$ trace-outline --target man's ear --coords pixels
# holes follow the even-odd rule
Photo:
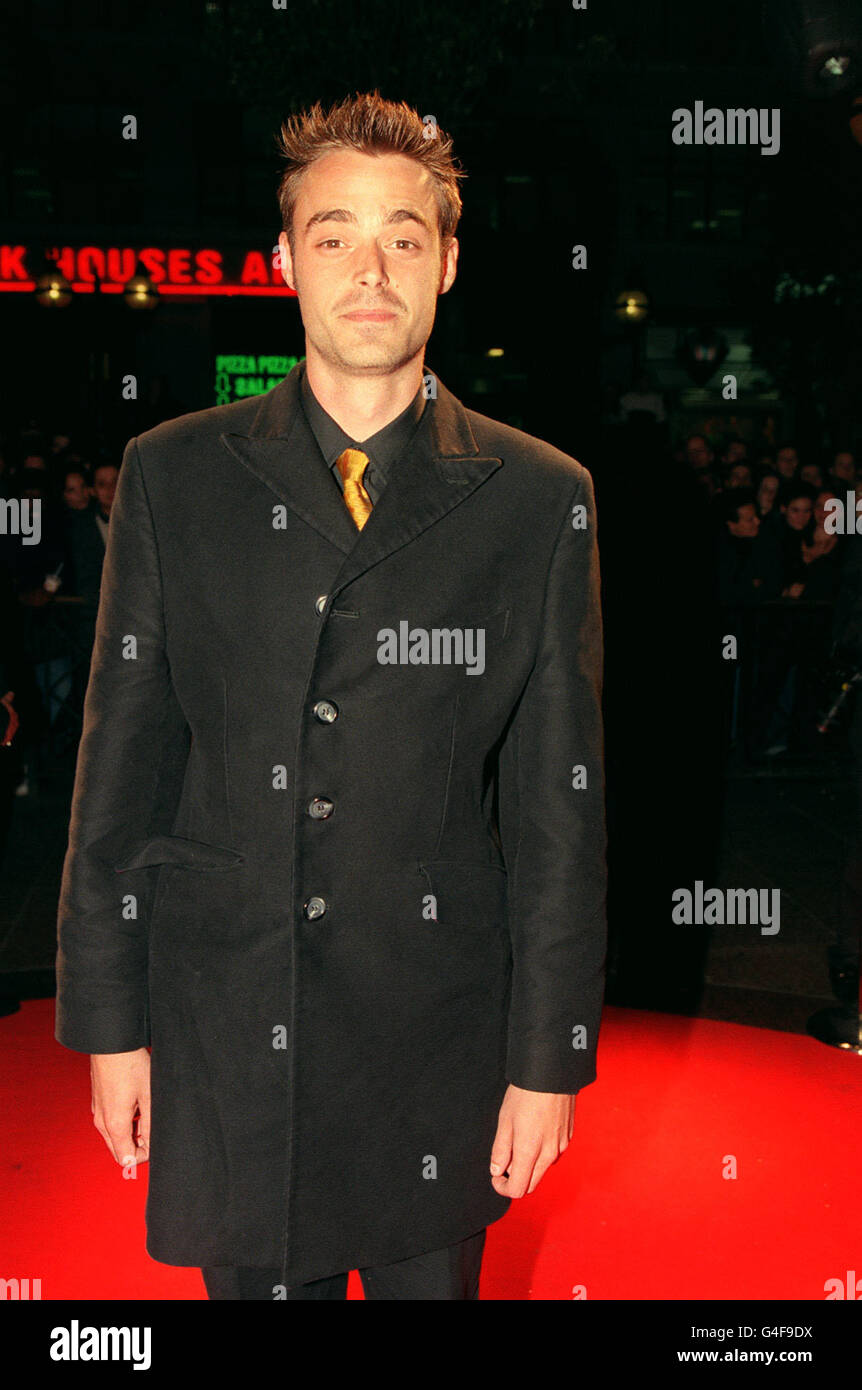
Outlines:
[[[283,230],[279,235],[278,239],[279,253],[279,265],[284,281],[292,290],[296,290],[293,260],[287,235]]]
[[[438,295],[446,293],[454,282],[456,276],[459,247],[457,239],[452,237],[443,258]]]

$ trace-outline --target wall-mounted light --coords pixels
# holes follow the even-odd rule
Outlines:
[[[614,313],[618,321],[625,323],[642,323],[649,315],[649,298],[642,290],[625,290],[616,297]]]
[[[34,294],[37,302],[40,306],[48,308],[62,308],[67,306],[73,298],[73,293],[70,283],[59,269],[46,262],[45,268],[35,277]]]
[[[123,288],[123,294],[126,304],[133,309],[154,309],[160,301],[159,291],[155,283],[147,273],[139,260],[134,274]]]

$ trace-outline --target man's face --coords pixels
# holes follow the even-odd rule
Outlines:
[[[832,471],[835,476],[840,479],[852,483],[855,479],[855,461],[854,456],[851,452],[841,451],[836,454],[834,459]]]
[[[729,470],[727,486],[731,489],[736,488],[751,487],[751,473],[748,465],[744,463],[737,463]]]
[[[361,376],[390,374],[422,352],[433,327],[438,294],[447,292],[455,278],[458,248],[454,240],[442,260],[437,205],[430,174],[415,160],[398,154],[372,155],[339,149],[317,159],[304,173],[295,205],[293,225],[295,256],[291,252],[286,233],[279,235],[284,279],[297,293],[308,346],[338,372]]]
[[[709,449],[706,439],[701,436],[691,436],[686,442],[685,451],[687,460],[691,467],[697,470],[703,470],[709,468],[713,460],[713,451]]]
[[[794,476],[798,463],[798,456],[795,448],[789,447],[779,449],[776,459],[776,468],[783,478],[789,479]]]
[[[110,513],[111,506],[113,501],[116,489],[118,474],[117,468],[112,465],[106,465],[97,469],[95,473],[93,490],[100,506],[105,513]]]
[[[75,473],[69,473],[66,477],[63,493],[65,503],[72,510],[85,510],[90,502],[91,494],[83,475]]]
[[[728,446],[726,452],[726,459],[728,464],[732,465],[740,462],[746,459],[747,447],[743,441],[731,441]]]
[[[782,510],[788,525],[796,531],[803,531],[812,517],[813,505],[810,499],[802,497],[792,499]]]
[[[771,508],[778,490],[779,484],[778,478],[769,474],[761,480],[758,489],[758,500],[763,510],[767,510]]]
[[[805,464],[800,470],[800,478],[816,487],[821,487],[824,481],[819,466],[815,464]]]
[[[739,506],[737,513],[737,520],[728,522],[728,529],[732,535],[745,538],[753,538],[758,534],[760,523],[755,506],[752,502]]]

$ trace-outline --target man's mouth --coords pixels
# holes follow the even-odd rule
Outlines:
[[[348,320],[358,322],[387,322],[396,317],[395,312],[390,310],[356,310],[343,315]]]

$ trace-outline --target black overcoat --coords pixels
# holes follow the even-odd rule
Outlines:
[[[464,408],[437,378],[428,416],[360,533],[327,466],[307,467],[307,424],[299,401],[299,366],[267,395],[170,419],[128,442],[113,506],[59,909],[57,1040],[91,1054],[152,1048],[152,1124],[146,1247],[155,1260],[178,1265],[280,1266],[287,1285],[416,1255],[461,1240],[502,1215],[510,1203],[491,1188],[488,1160],[505,1085],[570,1094],[594,1080],[605,963],[605,827],[600,699],[602,643],[595,513],[589,472],[550,445]]]

